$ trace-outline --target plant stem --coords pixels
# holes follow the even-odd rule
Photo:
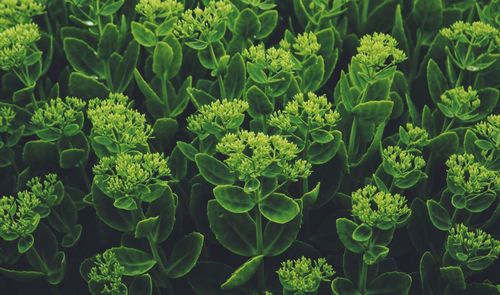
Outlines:
[[[146,238],[147,238],[150,249],[154,259],[155,259],[159,268],[161,273],[166,276],[167,272],[164,264],[160,254],[157,247],[156,242],[152,235],[148,234]],[[135,211],[137,212],[140,219],[141,220],[147,219],[142,209],[142,207],[140,203],[139,202],[138,209]]]
[[[353,119],[353,120],[350,133],[349,141],[348,152],[349,162],[351,162],[351,157],[355,156],[354,155],[354,149],[356,141],[356,139],[357,133],[356,135],[357,129],[357,120],[355,116]]]
[[[221,98],[227,98],[225,88],[223,82],[222,77],[218,72],[217,74],[217,78],[219,86]],[[212,45],[210,42],[209,46],[209,50],[212,61],[214,63],[216,70],[218,67],[218,61],[215,55],[215,53]]]
[[[256,233],[257,252],[259,256],[263,254],[263,244],[262,221],[262,216],[259,209],[255,208]],[[263,261],[259,267],[257,276],[258,286],[259,292],[263,292],[265,287],[265,274],[264,263]],[[260,189],[255,195],[255,196],[257,203],[260,199],[260,193],[261,195]]]
[[[361,271],[358,283],[358,289],[363,295],[366,289],[367,277],[368,265],[363,261],[362,260]]]

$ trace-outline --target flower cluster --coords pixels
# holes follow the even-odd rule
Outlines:
[[[420,151],[424,147],[429,143],[429,135],[426,130],[414,125],[410,123],[406,123],[406,128],[400,127],[399,133],[401,142],[410,149],[414,148]]]
[[[114,252],[109,250],[101,254],[97,254],[95,258],[94,266],[90,270],[88,277],[89,281],[97,283],[101,284],[103,289],[99,290],[99,294],[118,295],[127,294],[127,288],[122,281],[122,277],[124,272],[124,268],[118,261]]]
[[[352,212],[353,216],[359,219],[363,223],[372,227],[377,227],[381,229],[389,229],[398,225],[405,221],[410,216],[411,212],[406,203],[407,203],[406,199],[402,196],[398,194],[393,194],[386,192],[377,191],[376,186],[368,185],[352,193]]]
[[[39,199],[42,204],[48,207],[54,206],[57,202],[61,200],[63,196],[62,197],[63,188],[62,183],[60,183],[56,174],[51,173],[46,175],[43,180],[39,177],[35,177],[31,179],[27,182],[27,186],[31,192],[35,197]]]
[[[473,119],[476,115],[473,113],[479,108],[480,104],[479,95],[478,97],[477,91],[473,90],[470,86],[466,89],[461,86],[446,91],[440,96],[441,102],[438,102],[438,106],[445,116],[449,118],[455,118],[459,119],[463,121]]]
[[[135,10],[149,20],[154,21],[158,19],[167,19],[179,16],[183,12],[184,8],[183,4],[174,0],[140,0],[136,6],[135,5]]]
[[[14,26],[18,24],[26,23],[30,22],[33,16],[40,15],[45,13],[45,0],[2,0],[0,4],[0,29]]]
[[[378,70],[389,67],[406,60],[406,56],[404,52],[397,48],[398,43],[392,36],[382,33],[375,33],[372,35],[365,35],[360,40],[360,44],[357,50],[357,54],[353,58],[357,60],[361,64],[373,69]]]
[[[443,36],[451,41],[461,42],[465,42],[470,45],[484,48],[495,47],[497,50],[500,45],[500,31],[492,26],[488,24],[478,21],[472,23],[468,23],[461,21],[457,21],[448,28],[443,28],[440,32]]]
[[[64,100],[60,98],[52,99],[47,102],[42,106],[37,109],[31,119],[32,123],[38,127],[61,131],[71,124],[76,124],[80,128],[83,123],[83,115],[82,111],[86,104],[84,101],[75,97],[66,97]]]
[[[17,194],[17,198],[10,196],[3,196],[0,200],[0,237],[6,241],[10,241],[27,236],[34,232],[40,221],[40,216],[36,211],[36,209],[41,203],[40,199],[34,194],[28,191],[22,191]]]
[[[485,121],[480,122],[475,125],[475,130],[477,134],[492,143],[495,148],[500,149],[500,115],[495,115],[495,114],[487,117]]]
[[[269,71],[272,73],[286,72],[290,72],[294,71],[297,67],[297,62],[295,58],[289,49],[281,47],[273,47],[266,49],[263,43],[253,46],[243,51],[243,55],[251,62],[261,68]]]
[[[446,245],[448,252],[452,258],[460,262],[465,262],[468,267],[474,270],[479,270],[476,267],[480,269],[485,268],[500,256],[500,242],[479,228],[471,232],[468,227],[463,224],[458,224],[450,229]],[[486,263],[478,265],[473,260],[479,261],[477,258],[482,258]]]
[[[119,145],[122,152],[138,146],[145,146],[152,132],[151,126],[147,124],[145,115],[128,107],[129,98],[121,94],[110,94],[109,99],[94,99],[89,102],[89,107],[87,114],[92,124],[92,134],[95,136],[102,136]]]
[[[234,9],[230,1],[226,0],[221,1],[210,1],[204,9],[197,7],[186,11],[181,15],[174,28],[174,34],[180,38],[185,38],[193,40],[200,39],[204,41],[208,41],[210,35],[218,32],[215,31],[220,30],[219,26],[224,25],[229,15]]]
[[[155,198],[150,194],[155,194],[156,185],[164,188],[168,185],[167,178],[172,174],[167,164],[167,159],[158,153],[122,153],[108,157],[103,157],[98,164],[94,166],[93,170],[96,183],[106,194],[115,199],[126,198],[132,202],[136,199],[140,200],[149,201],[149,197]]]
[[[461,195],[478,194],[492,189],[496,189],[500,188],[500,173],[488,169],[484,166],[476,161],[474,156],[471,154],[453,154],[446,162],[446,166],[448,167],[447,174],[447,182],[450,189],[453,193]]]
[[[187,118],[187,129],[200,136],[207,134],[212,134],[216,135],[230,131],[237,130],[244,120],[244,112],[249,108],[249,104],[245,101],[241,100],[230,100],[225,99],[221,100],[217,100],[208,105],[204,105],[199,108],[197,114],[192,115]]]
[[[281,263],[281,267],[277,272],[283,289],[294,294],[301,295],[316,292],[322,281],[328,281],[330,277],[336,274],[331,265],[328,264],[324,258],[320,258],[314,261],[308,258],[302,257],[295,260],[288,260]]]
[[[304,125],[304,127],[308,126],[310,129],[327,127],[328,130],[332,129],[340,119],[340,114],[336,111],[334,111],[331,103],[327,100],[326,96],[319,96],[311,92],[310,92],[305,95],[301,93],[294,95],[292,100],[286,104],[284,109],[276,112],[270,116],[269,123],[270,125],[275,126],[283,130],[293,129],[298,124]]]
[[[5,107],[0,107],[0,133],[2,133],[7,132],[10,126],[16,115],[16,114],[12,108],[7,106],[3,106]]]
[[[35,44],[41,37],[38,26],[33,23],[29,23],[25,24],[18,24],[12,27],[10,27],[0,32],[0,70],[8,71],[21,65],[34,50],[36,51]]]
[[[422,156],[416,155],[406,150],[404,150],[398,146],[389,146],[382,151],[382,157],[384,162],[383,166],[386,172],[391,175],[397,177],[402,177],[407,174],[411,172],[416,170],[420,170],[424,167],[426,163]]]
[[[263,176],[281,176],[291,180],[307,177],[311,174],[311,163],[301,159],[296,159],[299,151],[296,145],[286,140],[283,136],[275,135],[270,136],[263,133],[256,133],[244,130],[236,134],[232,133],[225,135],[217,145],[217,150],[228,157],[225,161],[231,169],[237,172],[241,180],[246,180]]]
[[[293,45],[294,50],[295,48],[295,53],[300,56],[304,56],[313,55],[317,53],[321,48],[321,46],[318,42],[316,34],[312,32],[306,32],[302,34],[299,34],[296,38],[295,42]]]

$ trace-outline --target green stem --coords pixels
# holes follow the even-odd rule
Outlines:
[[[112,78],[111,75],[110,64],[108,60],[106,60],[104,64],[105,76],[106,83],[109,89],[111,89],[112,93],[115,90],[113,84]]]
[[[462,70],[460,70],[459,75],[456,81],[455,86],[456,87],[460,86],[463,80],[464,71]]]
[[[358,284],[358,289],[363,295],[366,290],[367,276],[368,266],[363,260],[362,262],[361,269]]]
[[[356,135],[357,129],[357,120],[355,116],[353,119],[353,121],[351,127],[350,135],[349,140],[348,153],[349,161],[351,161],[351,157],[355,156],[354,155],[354,151],[356,140],[357,133]]]
[[[455,207],[452,214],[451,221],[452,225],[455,224],[456,220],[458,216],[459,210],[456,208]]]
[[[227,98],[226,95],[225,87],[224,86],[222,77],[218,72],[217,77],[217,78],[219,86],[221,98]],[[216,57],[215,54],[212,44],[210,42],[209,46],[209,50],[212,61],[214,64],[216,69],[217,69],[219,65]]]
[[[263,253],[263,243],[262,220],[262,216],[258,208],[255,208],[256,233],[256,237],[257,251],[258,255],[262,255]],[[265,274],[264,263],[262,262],[258,270],[257,278],[258,282],[258,286],[259,292],[263,293],[265,286]],[[257,204],[260,199],[260,190],[255,194],[255,197]]]
[[[148,234],[146,238],[147,238],[150,249],[154,259],[155,259],[159,268],[161,273],[166,276],[167,273],[166,268],[164,264],[160,254],[158,250],[156,242],[154,238],[151,234]],[[138,215],[140,220],[142,220],[146,219],[146,217],[142,209],[142,207],[140,203],[138,205],[138,209],[136,210],[136,214]]]
[[[39,254],[35,247],[36,246],[33,246],[27,251],[32,254],[32,256],[36,261],[36,262],[42,269],[42,271],[45,275],[46,274],[48,273],[48,269],[46,264]]]
[[[165,77],[161,77],[161,97],[165,103],[165,105],[167,116],[170,116],[170,105],[168,99],[168,95],[167,82]]]

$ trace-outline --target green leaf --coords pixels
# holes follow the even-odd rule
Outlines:
[[[447,267],[442,267],[439,269],[440,277],[451,287],[457,290],[461,290],[466,288],[467,283],[466,285],[464,274],[462,270],[459,266],[445,266]]]
[[[110,249],[116,256],[118,261],[124,268],[123,274],[129,276],[138,276],[143,274],[149,271],[156,263],[152,256],[148,253],[137,249],[122,246],[120,247],[115,247]]]
[[[98,44],[97,56],[102,59],[108,59],[111,55],[111,54],[117,50],[119,39],[119,32],[117,26],[112,23],[108,23],[104,28]],[[123,5],[123,0],[122,3]]]
[[[346,278],[336,278],[332,281],[331,286],[331,288],[333,292],[334,295],[361,295],[361,294],[350,280]]]
[[[102,74],[102,62],[98,59],[97,54],[86,42],[72,37],[68,37],[63,40],[63,47],[68,61],[75,70],[83,73],[90,76],[94,75],[101,76]]]
[[[134,41],[131,41],[128,46],[123,56],[118,64],[112,71],[113,84],[115,91],[120,92],[124,92],[129,85],[133,74],[136,67],[140,51],[140,47],[138,43]]]
[[[369,283],[366,294],[375,295],[405,295],[409,293],[410,286],[412,281],[411,277],[407,274],[400,272],[387,272],[382,274]]]
[[[200,153],[195,156],[195,161],[200,173],[206,181],[214,185],[234,184],[235,179],[235,175],[230,171],[228,166],[223,163],[212,156],[202,153]]]
[[[103,98],[108,96],[110,91],[104,84],[99,81],[94,77],[91,77],[79,72],[74,72],[70,74],[69,79],[68,85],[70,92],[70,94],[84,99],[96,98],[97,97]]]
[[[29,166],[33,168],[42,168],[49,169],[56,166],[58,162],[58,157],[57,148],[55,144],[39,140],[27,142],[24,146],[22,155],[25,163]]]
[[[427,66],[427,77],[428,89],[432,99],[436,105],[440,100],[440,96],[448,89],[449,89],[448,82],[441,70],[437,64],[433,59],[429,59]]]
[[[231,275],[221,286],[222,289],[233,289],[238,287],[248,282],[257,271],[263,260],[264,256],[259,254],[258,256],[252,257],[232,273]]]
[[[154,73],[163,81],[168,77],[168,73],[173,57],[173,51],[171,47],[166,43],[161,41],[156,44],[153,54],[153,66],[152,68]]]
[[[34,243],[34,238],[32,235],[28,235],[25,237],[21,237],[17,242],[17,248],[19,253],[22,254],[26,253],[32,247]]]
[[[258,86],[252,86],[247,90],[246,95],[249,106],[248,112],[252,117],[257,118],[263,115],[268,115],[272,113],[274,109],[274,104],[270,101],[268,97]]]
[[[136,226],[134,236],[136,238],[142,238],[147,237],[151,235],[155,232],[159,222],[159,216],[153,216],[155,217],[150,217],[139,221]]]
[[[234,31],[234,34],[248,38],[253,38],[261,29],[261,24],[256,14],[250,9],[246,8],[240,12],[236,20]]]
[[[152,294],[153,286],[152,280],[150,275],[148,274],[144,274],[142,275],[134,278],[128,289],[128,295],[150,295]]]
[[[231,59],[228,66],[227,72],[224,79],[224,82],[227,98],[233,99],[241,98],[243,92],[245,87],[246,77],[246,72],[245,63],[243,58],[240,53],[236,53]]]
[[[264,199],[259,202],[259,209],[263,216],[275,223],[284,224],[290,221],[296,217],[300,213],[300,208],[298,204],[291,198],[281,193],[274,193],[264,198]]]
[[[427,204],[427,207],[429,214],[430,219],[433,225],[440,230],[444,231],[448,231],[452,226],[452,222],[448,212],[442,205],[437,202],[433,200],[428,200],[426,204]]]
[[[440,28],[442,23],[443,17],[443,0],[414,0],[413,5],[412,16],[418,26],[418,28],[422,28],[423,30],[431,32]]]
[[[156,45],[157,39],[153,31],[152,31],[144,26],[143,24],[133,21],[131,24],[131,31],[134,38],[139,44],[146,47],[151,47]]]
[[[319,57],[315,56],[314,60],[309,61],[311,64],[307,66],[304,70],[301,81],[301,89],[304,93],[318,90],[322,83],[325,72],[324,60],[321,56]]]
[[[113,1],[104,6],[100,11],[100,15],[105,16],[110,16],[116,13],[121,8],[124,3],[124,0],[115,0],[117,1]]]
[[[305,193],[301,198],[304,208],[304,210],[307,210],[313,208],[314,204],[315,205],[319,195],[320,191],[320,182],[318,182],[314,188],[308,192]]]
[[[450,155],[456,153],[459,147],[459,140],[458,135],[454,132],[449,131],[441,134],[431,139],[428,145],[432,152],[439,154],[441,157],[446,158]]]
[[[314,142],[309,146],[306,152],[306,157],[308,161],[312,164],[317,165],[324,164],[330,161],[336,154],[340,146],[341,138],[342,140],[342,135],[340,131],[336,130],[330,134],[334,139],[326,143]]]
[[[227,249],[235,254],[248,257],[257,255],[255,229],[255,223],[248,213],[238,214],[232,213],[226,210],[215,200],[209,200],[207,207],[207,211],[210,228],[215,235],[218,242]]]
[[[372,228],[369,226],[365,224],[359,224],[361,225],[357,226],[352,235],[352,239],[355,241],[360,242],[365,242],[369,240],[371,238],[372,234]]]
[[[254,200],[251,195],[247,194],[242,188],[238,186],[228,185],[217,185],[213,190],[216,199],[223,208],[233,213],[245,213],[251,210],[255,205]]]
[[[353,109],[353,113],[359,118],[369,122],[377,125],[383,123],[391,115],[394,103],[393,101],[370,101],[362,103],[356,105]]]
[[[203,247],[204,241],[204,237],[201,233],[194,232],[185,236],[175,244],[174,248],[167,261],[165,265],[166,271],[169,278],[179,278],[184,276],[191,271],[196,264],[201,253]]]
[[[365,250],[362,244],[358,242],[353,239],[353,234],[358,226],[357,224],[350,220],[345,218],[340,218],[336,220],[336,225],[337,233],[342,243],[349,251],[360,254],[364,252]]]
[[[490,207],[496,199],[496,194],[492,192],[487,192],[467,199],[465,207],[468,211],[475,213],[479,213],[482,212]]]
[[[373,265],[379,263],[387,256],[389,252],[389,248],[385,246],[378,245],[374,245],[374,246],[369,248],[363,255],[363,260],[366,264],[371,265]]]
[[[20,280],[25,281],[36,280],[45,277],[45,274],[42,272],[30,270],[16,270],[8,269],[1,267],[0,268],[0,274],[5,277],[9,278],[13,280]]]
[[[103,193],[94,182],[91,188],[92,200],[94,208],[95,208],[97,217],[107,225],[113,229],[123,232],[133,232],[135,228],[135,224],[133,222],[132,212],[118,209],[113,205],[113,199],[110,198]]]
[[[265,38],[269,36],[273,31],[275,28],[277,24],[278,18],[278,12],[275,10],[268,10],[257,16],[261,25],[260,27],[260,31],[256,34],[255,38],[260,40]]]
[[[302,219],[302,215],[300,212],[294,219],[289,222],[285,224],[280,224],[272,222],[268,222],[264,230],[263,240],[264,244],[264,256],[276,256],[280,255],[288,249],[295,241],[299,232],[301,225]]]
[[[199,152],[192,144],[181,141],[177,141],[176,144],[177,146],[184,156],[186,156],[189,160],[194,161],[195,161],[195,157]]]

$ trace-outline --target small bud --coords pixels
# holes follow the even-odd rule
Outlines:
[[[331,265],[328,264],[324,258],[320,258],[314,261],[308,258],[303,257],[293,260],[288,260],[281,263],[281,268],[277,271],[280,282],[284,290],[294,294],[307,294],[316,292],[320,286],[321,282],[327,282],[335,273]]]

